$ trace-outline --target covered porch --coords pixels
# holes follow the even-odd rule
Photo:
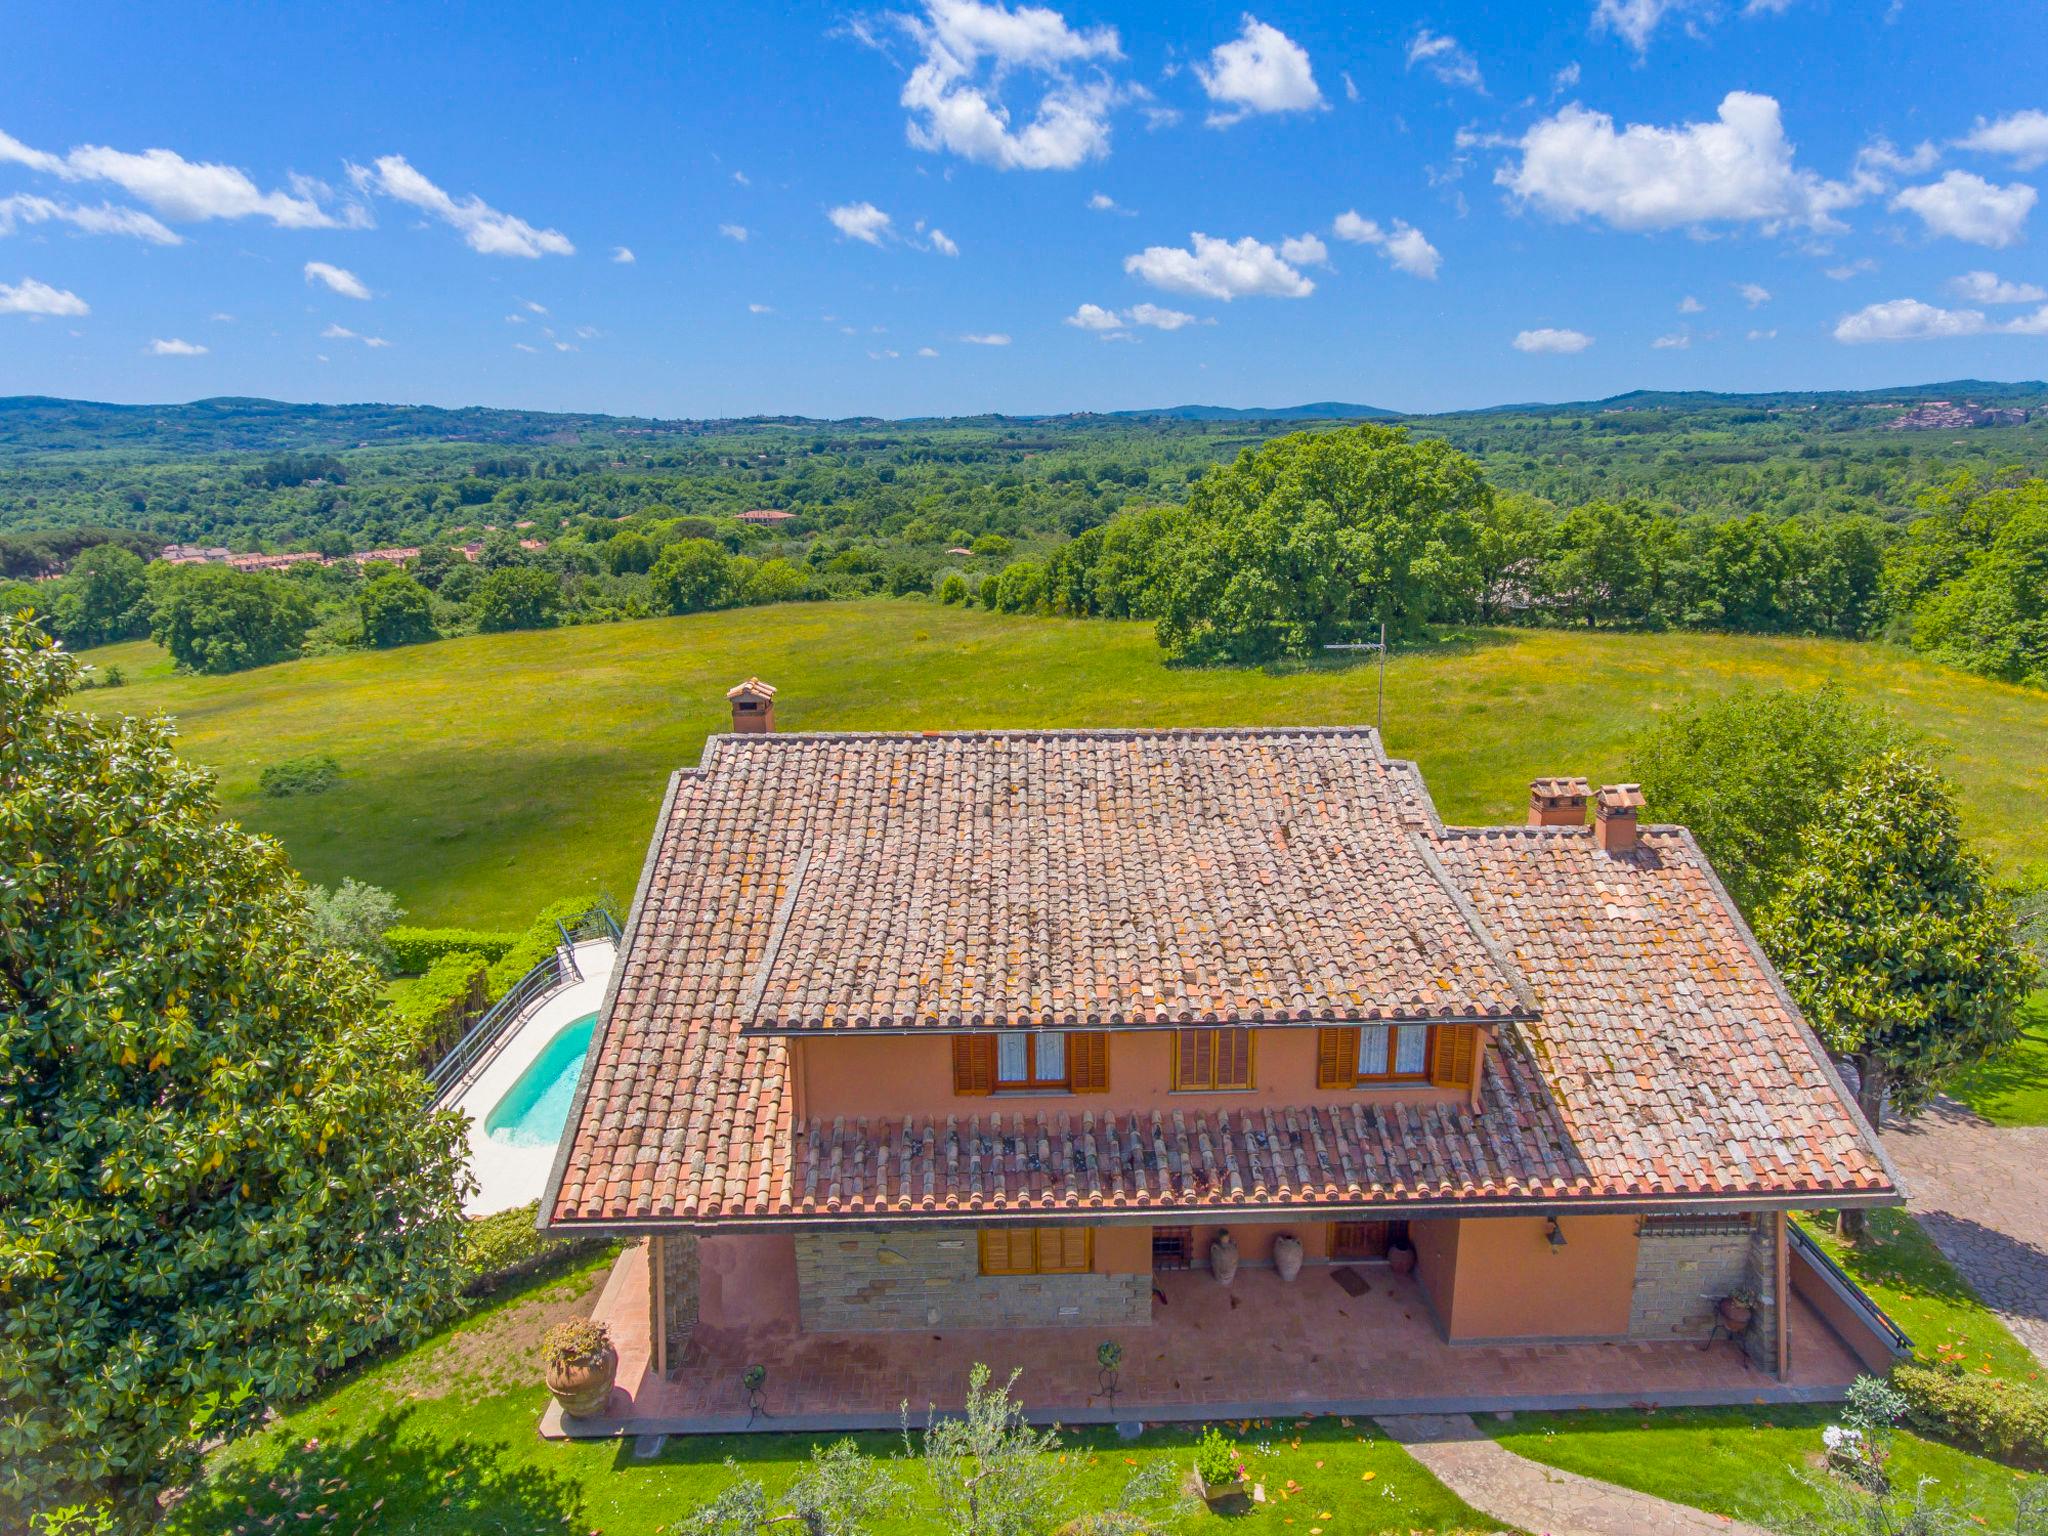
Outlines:
[[[1311,1264],[1290,1284],[1269,1269],[1246,1266],[1227,1288],[1201,1268],[1153,1273],[1150,1325],[805,1332],[798,1325],[797,1278],[787,1248],[766,1241],[747,1254],[743,1276],[706,1273],[703,1317],[661,1373],[651,1324],[656,1279],[643,1241],[624,1251],[593,1314],[608,1324],[621,1357],[617,1385],[606,1416],[565,1423],[551,1405],[541,1427],[544,1435],[585,1437],[762,1429],[829,1430],[897,1427],[906,1401],[914,1424],[930,1406],[958,1408],[970,1366],[986,1362],[1000,1378],[1021,1367],[1018,1393],[1035,1417],[1071,1423],[1282,1417],[1307,1413],[1372,1414],[1832,1400],[1865,1368],[1795,1275],[1788,1289],[1785,1371],[1761,1371],[1733,1341],[1447,1343],[1421,1282],[1379,1263]],[[1124,1348],[1113,1396],[1096,1359],[1106,1339]],[[750,1364],[766,1368],[755,1415],[742,1377]]]

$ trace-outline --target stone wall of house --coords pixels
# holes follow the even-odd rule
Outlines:
[[[808,1332],[841,1332],[973,1327],[1122,1326],[1150,1323],[1151,1275],[1098,1273],[1003,1276],[981,1276],[977,1236],[972,1230],[884,1229],[796,1234],[795,1245],[801,1325]]]
[[[700,1294],[698,1236],[690,1232],[671,1232],[651,1239],[650,1266],[659,1265],[661,1284],[650,1287],[650,1301],[655,1310],[653,1325],[655,1337],[667,1337],[667,1357],[671,1370],[680,1363],[698,1319]]]
[[[1699,1219],[1682,1223],[1644,1222],[1638,1234],[1637,1263],[1629,1335],[1641,1339],[1706,1339],[1717,1321],[1716,1306],[1722,1298],[1747,1288],[1759,1298],[1742,1345],[1762,1369],[1775,1370],[1777,1309],[1774,1218],[1767,1212],[1752,1217]]]

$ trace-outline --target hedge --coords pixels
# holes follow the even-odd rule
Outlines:
[[[430,1066],[448,1051],[486,1007],[487,959],[480,953],[459,951],[436,958],[420,978],[398,982],[392,990],[391,1010],[408,1028],[412,1059],[423,1067]]]
[[[455,927],[434,928],[400,925],[386,930],[385,941],[400,972],[409,975],[420,974],[445,955],[462,952],[480,955],[488,962],[497,960],[523,937],[518,930],[497,931]]]
[[[540,911],[529,928],[491,963],[487,983],[488,993],[492,1001],[500,998],[528,972],[554,952],[561,945],[561,933],[556,924],[568,926],[582,917],[590,908],[590,898],[573,897],[554,902]]]
[[[1951,1367],[1903,1362],[1894,1368],[1892,1380],[1910,1403],[1909,1418],[1915,1424],[1971,1449],[2011,1464],[2038,1469],[2048,1468],[2048,1390],[2030,1383],[1970,1373]]]
[[[521,1276],[554,1261],[602,1245],[606,1239],[586,1237],[564,1238],[545,1235],[537,1231],[538,1202],[465,1222],[458,1262],[469,1275],[467,1290],[472,1296],[486,1292],[510,1279]]]

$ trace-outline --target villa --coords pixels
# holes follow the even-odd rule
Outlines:
[[[1364,728],[778,733],[773,689],[752,679],[732,691],[733,727],[671,781],[541,1211],[548,1231],[634,1237],[598,1305],[621,1347],[620,1388],[607,1417],[554,1431],[728,1429],[767,1410],[781,1427],[895,1424],[901,1402],[947,1401],[974,1359],[1027,1369],[1027,1400],[1076,1418],[1825,1398],[1901,1346],[1895,1330],[1787,1219],[1792,1211],[1899,1204],[1902,1192],[1875,1138],[1690,834],[1641,821],[1637,787],[1540,779],[1523,826],[1444,826],[1417,771]]]

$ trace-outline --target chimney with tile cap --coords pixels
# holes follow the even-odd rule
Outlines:
[[[774,698],[777,690],[756,677],[750,678],[729,690],[727,696],[732,708],[732,731],[736,734],[771,733],[774,729]]]
[[[1596,833],[1599,847],[1611,856],[1633,852],[1637,842],[1638,813],[1646,801],[1638,783],[1602,786],[1596,798]]]
[[[1586,817],[1586,802],[1590,792],[1590,782],[1582,777],[1546,777],[1531,781],[1527,825],[1531,827],[1584,826]]]

